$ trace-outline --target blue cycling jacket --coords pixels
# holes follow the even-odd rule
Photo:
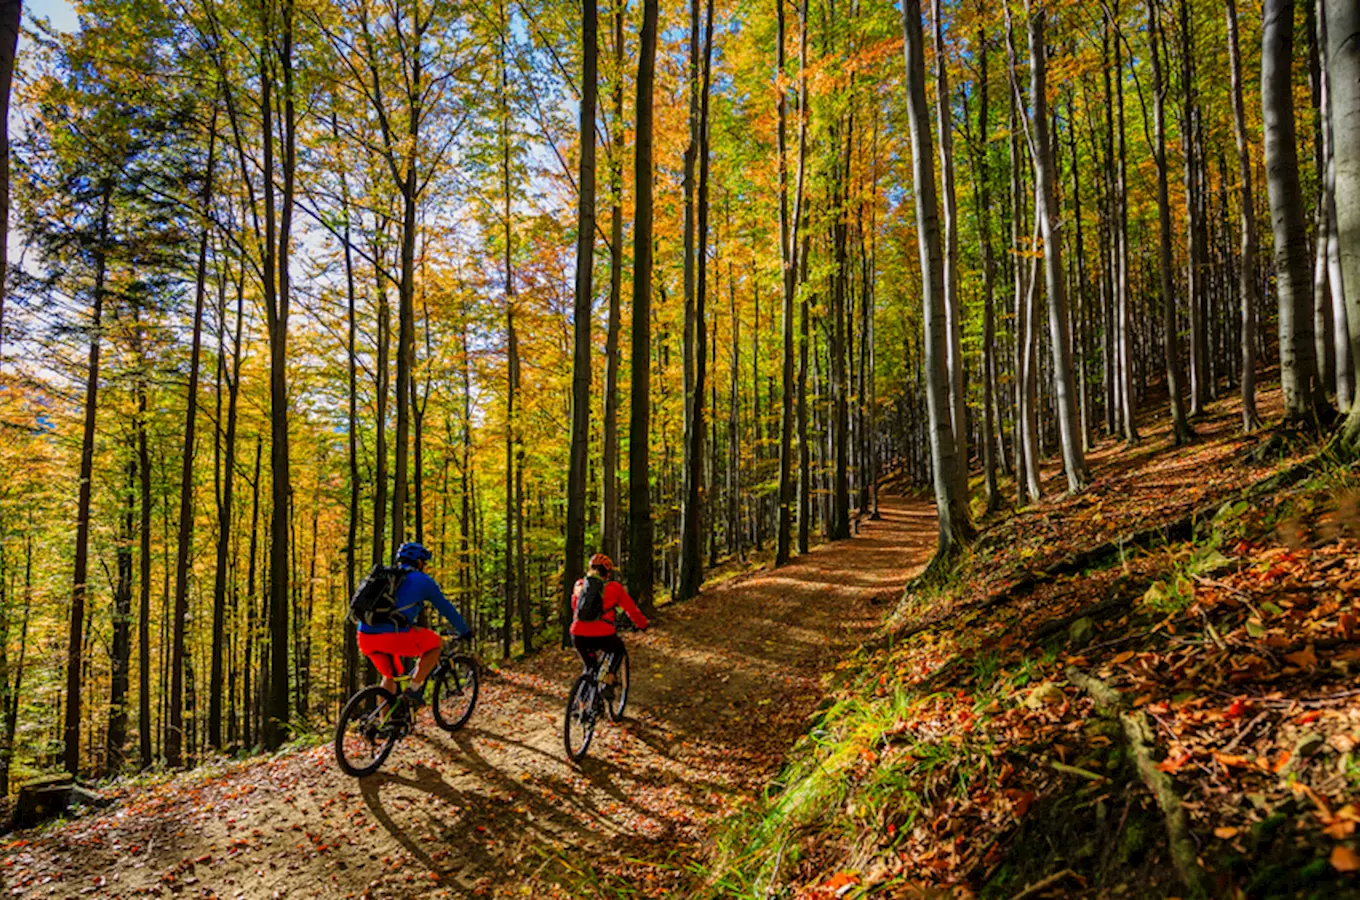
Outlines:
[[[390,624],[367,625],[360,622],[357,627],[360,633],[376,634],[406,631],[413,627],[426,603],[431,604],[452,626],[461,637],[467,637],[471,632],[465,621],[453,604],[446,598],[437,584],[430,576],[418,570],[403,566],[406,572],[396,591],[396,608],[412,625],[405,628]]]

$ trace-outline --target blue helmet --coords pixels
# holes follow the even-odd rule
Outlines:
[[[433,557],[428,549],[418,542],[406,542],[399,547],[396,554],[396,560],[400,563],[407,563],[413,566],[419,563],[428,561]]]

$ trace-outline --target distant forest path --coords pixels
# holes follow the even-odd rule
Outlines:
[[[4,845],[0,876],[6,894],[25,896],[411,897],[593,895],[615,879],[644,894],[660,895],[684,877],[667,859],[703,841],[709,825],[746,804],[774,773],[823,697],[822,678],[846,652],[869,637],[900,595],[903,584],[928,561],[937,539],[934,506],[930,500],[883,497],[881,522],[863,522],[858,537],[821,546],[779,570],[765,570],[708,588],[693,602],[662,608],[657,626],[644,635],[628,634],[633,688],[625,723],[601,725],[586,761],[578,768],[565,760],[561,732],[565,695],[580,666],[572,652],[550,648],[487,679],[474,718],[462,732],[447,736],[422,712],[418,733],[399,744],[381,773],[358,782],[338,772],[329,742],[314,749],[192,773],[154,786],[127,788],[116,807]]]

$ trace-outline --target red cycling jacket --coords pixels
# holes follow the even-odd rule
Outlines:
[[[596,637],[610,636],[616,633],[617,610],[620,606],[638,629],[645,629],[649,622],[620,583],[613,581],[605,583],[603,594],[603,613],[598,620],[584,622],[573,619],[569,633],[575,636]],[[572,597],[572,608],[574,616],[579,598],[584,586],[584,578],[575,584]]]

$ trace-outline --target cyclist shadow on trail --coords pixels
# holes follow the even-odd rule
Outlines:
[[[428,794],[445,808],[468,809],[477,798],[469,797],[448,784],[437,771],[423,765],[415,765],[416,777],[410,778],[388,772],[380,772],[359,780],[360,792],[368,809],[386,832],[442,885],[449,886],[458,882],[453,872],[445,870],[411,834],[414,827],[427,821],[423,817],[419,819],[409,810],[405,811],[408,825],[397,823],[380,797],[383,786],[407,787]],[[467,833],[472,828],[466,816],[451,821],[441,817],[430,818],[443,840],[450,843],[459,842],[464,855],[463,864],[470,862],[480,868],[492,863],[490,855],[480,851],[472,841],[467,840]]]

